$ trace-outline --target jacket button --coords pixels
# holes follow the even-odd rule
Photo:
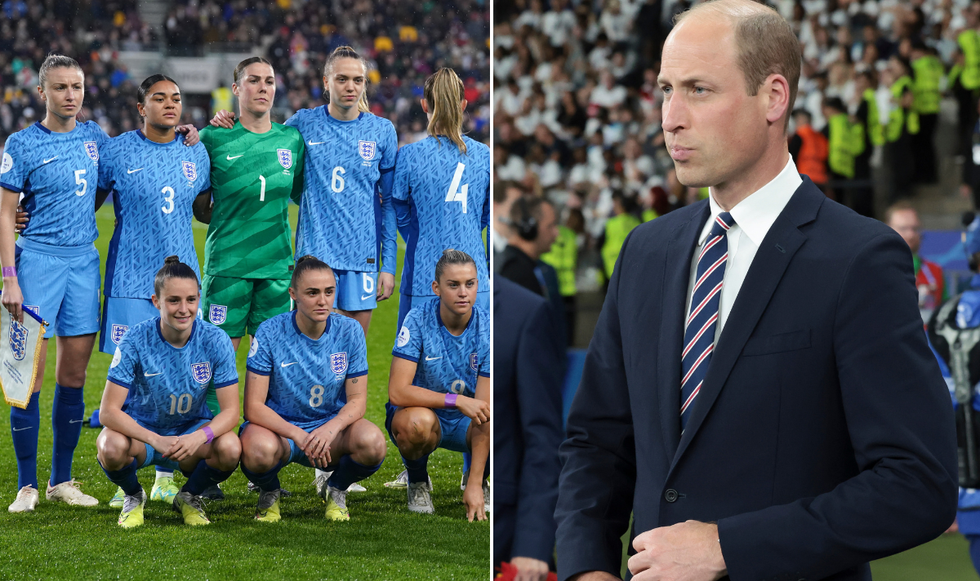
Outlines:
[[[671,503],[675,502],[678,498],[678,492],[673,489],[667,489],[664,494],[664,497],[667,502]]]

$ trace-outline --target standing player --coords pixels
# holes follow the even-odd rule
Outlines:
[[[209,525],[200,496],[205,489],[227,479],[237,467],[241,452],[240,442],[232,430],[237,425],[239,416],[238,381],[234,353],[227,335],[215,326],[197,319],[200,290],[196,273],[172,255],[155,276],[152,301],[159,311],[159,317],[138,323],[129,330],[116,350],[109,371],[100,411],[100,418],[105,427],[97,439],[98,459],[109,479],[125,491],[125,498],[118,522],[124,529],[143,525],[143,506],[146,496],[137,479],[137,469],[152,464],[179,467],[189,478],[173,501],[174,510],[182,514],[186,525]],[[205,394],[210,385],[216,388],[222,411],[214,417],[205,403]]]
[[[102,352],[112,355],[131,326],[156,316],[159,312],[152,301],[156,268],[167,256],[176,255],[198,275],[199,269],[191,223],[193,203],[199,193],[210,188],[210,162],[204,146],[183,147],[183,137],[174,133],[182,112],[180,89],[174,80],[159,73],[144,79],[137,91],[137,110],[144,121],[142,129],[131,131],[109,140],[103,150],[99,178],[99,190],[112,193],[116,224],[109,246],[106,268],[100,346]],[[170,503],[177,493],[172,471],[159,466],[150,498]],[[123,492],[120,488],[110,502],[110,506],[122,507]]]
[[[37,446],[40,424],[38,397],[42,385],[48,338],[57,333],[56,383],[52,419],[54,444],[51,474],[45,498],[74,505],[97,506],[97,499],[81,492],[71,475],[72,457],[79,438],[84,413],[83,388],[99,322],[99,255],[93,244],[98,235],[94,215],[100,149],[108,138],[95,122],[75,122],[84,97],[84,74],[76,61],[67,56],[49,55],[40,67],[38,93],[47,110],[44,119],[8,137],[0,167],[0,257],[3,279],[2,303],[17,321],[23,321],[22,308],[30,309],[52,324],[45,335],[33,395],[26,409],[12,407],[10,417],[13,446],[17,459],[19,493],[7,510],[11,512],[27,512],[35,509],[39,498],[37,476]],[[20,194],[31,221],[15,241],[15,214]]]
[[[207,319],[229,333],[236,351],[244,334],[253,336],[261,322],[290,309],[288,289],[293,260],[288,210],[289,198],[298,202],[303,186],[304,148],[302,135],[296,129],[272,122],[270,114],[276,91],[275,73],[270,63],[262,57],[251,57],[239,63],[235,70],[232,91],[239,99],[239,118],[231,128],[207,127],[201,131],[201,139],[211,157],[211,192],[202,194],[195,205],[195,216],[209,226],[205,247],[204,308]]]
[[[398,218],[398,223],[407,247],[402,271],[397,328],[401,328],[405,316],[414,304],[434,298],[431,282],[424,273],[432,273],[444,248],[458,248],[476,259],[480,292],[476,296],[476,305],[490,312],[488,264],[481,231],[489,224],[490,152],[486,145],[463,135],[463,113],[467,104],[463,82],[452,69],[442,68],[425,81],[421,105],[429,118],[427,139],[403,147],[398,153],[393,190],[393,202]],[[390,486],[407,486],[407,475],[404,471]],[[467,452],[464,456],[463,487],[471,458]]]
[[[333,471],[322,495],[327,502],[326,519],[344,521],[350,518],[346,503],[346,491],[351,484],[368,477],[379,469],[386,453],[386,442],[380,430],[364,417],[367,398],[367,365],[365,337],[357,323],[349,318],[331,313],[336,287],[334,274],[328,266],[316,258],[306,256],[297,261],[288,293],[296,303],[296,311],[276,316],[261,325],[250,347],[245,394],[245,423],[240,430],[243,446],[242,471],[260,490],[256,519],[266,522],[280,521],[278,471],[291,462]]]
[[[485,470],[488,466],[490,443],[490,383],[489,378],[490,318],[486,311],[472,305],[478,290],[477,266],[467,253],[451,249],[445,251],[435,266],[435,280],[431,285],[438,298],[418,303],[407,315],[396,340],[390,374],[386,426],[392,441],[396,444],[408,469],[408,509],[414,512],[434,513],[426,464],[429,454],[439,447],[463,453],[472,452],[472,464],[463,498],[469,520],[485,520],[489,496]]]

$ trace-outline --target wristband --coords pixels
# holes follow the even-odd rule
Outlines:
[[[16,267],[12,266],[2,267],[2,275],[4,278],[9,277],[16,277],[17,275]]]
[[[444,404],[445,408],[454,409],[456,408],[457,394],[446,394]]]
[[[207,439],[206,440],[206,444],[210,444],[214,439],[214,435],[212,430],[209,426],[205,426],[200,429],[205,433]]]

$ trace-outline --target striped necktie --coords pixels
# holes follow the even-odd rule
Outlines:
[[[692,405],[700,390],[713,352],[719,309],[720,297],[728,254],[727,232],[735,223],[730,213],[724,212],[716,217],[698,259],[696,271],[696,281],[693,288],[690,313],[687,320],[682,357],[681,406],[681,426],[682,432],[690,416]]]

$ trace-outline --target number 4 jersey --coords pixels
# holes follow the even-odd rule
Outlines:
[[[99,188],[112,192],[116,223],[108,250],[104,295],[117,298],[151,298],[154,278],[167,256],[176,255],[200,276],[192,229],[192,205],[197,195],[210,187],[210,166],[206,150],[200,143],[190,148],[184,145],[182,136],[168,143],[158,143],[147,139],[139,129],[111,138],[103,149],[103,158],[99,174]]]
[[[238,379],[231,339],[221,329],[207,322],[196,320],[187,343],[179,350],[164,339],[160,330],[160,318],[156,317],[140,323],[130,328],[115,351],[108,373],[108,380],[129,390],[124,409],[128,415],[145,427],[161,435],[174,435],[183,433],[189,423],[214,417],[206,404],[207,389],[213,384],[215,389],[238,384]]]
[[[257,279],[288,279],[293,262],[288,206],[291,197],[297,204],[303,188],[304,148],[302,137],[297,129],[274,123],[266,133],[253,133],[237,122],[232,129],[207,127],[200,132],[201,140],[210,155],[213,210],[205,246],[205,272],[212,276]]]

